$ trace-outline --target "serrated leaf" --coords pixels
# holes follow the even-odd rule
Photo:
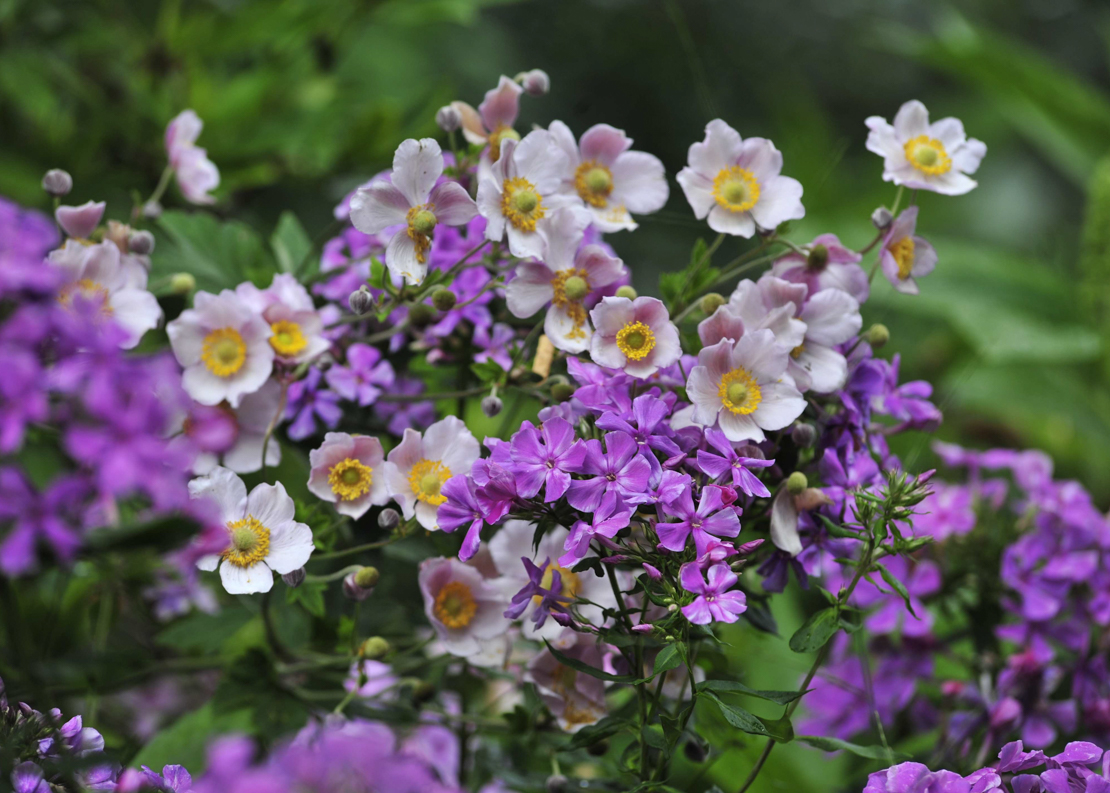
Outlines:
[[[303,582],[299,587],[287,587],[287,602],[291,604],[299,603],[311,614],[319,618],[323,618],[325,614],[325,608],[324,593],[327,587],[326,583],[320,582]]]
[[[839,614],[836,607],[828,607],[811,615],[801,627],[794,633],[789,642],[790,649],[797,653],[813,652],[823,647],[839,628]]]
[[[908,755],[889,750],[881,746],[864,746],[852,743],[836,738],[820,736],[797,736],[796,740],[828,752],[837,751],[846,751],[861,757],[888,762],[894,762],[909,759]]]
[[[736,681],[722,680],[707,680],[697,685],[699,690],[718,692],[738,693],[774,702],[781,705],[786,705],[802,696],[806,692],[765,690],[752,689]]]

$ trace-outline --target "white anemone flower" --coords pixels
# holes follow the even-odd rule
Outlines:
[[[366,513],[372,505],[382,506],[389,501],[390,495],[386,482],[381,442],[375,437],[337,432],[328,432],[320,448],[312,450],[309,456],[311,472],[308,484],[310,491],[323,500],[335,503],[338,513],[357,519]]]
[[[480,455],[479,443],[459,418],[448,416],[430,426],[423,435],[411,428],[406,428],[401,443],[391,450],[384,467],[387,490],[399,505],[406,520],[415,516],[420,525],[429,530],[438,530],[437,513],[439,506],[447,500],[441,492],[443,485],[453,476],[467,474]]]
[[[591,340],[590,354],[594,362],[607,368],[622,369],[631,376],[643,379],[678,361],[682,353],[678,329],[671,321],[665,305],[657,298],[642,296],[632,299],[624,297],[606,297],[589,313],[595,330]]]
[[[281,483],[257,485],[248,495],[245,485],[238,475],[225,468],[217,467],[206,476],[191,481],[189,485],[191,497],[209,499],[215,503],[230,540],[228,548],[221,554],[203,556],[196,564],[203,571],[219,570],[224,589],[232,594],[249,594],[269,591],[273,585],[273,573],[286,574],[305,566],[314,549],[312,533],[308,525],[294,521],[295,505]]]
[[[792,349],[787,370],[800,391],[812,390],[818,393],[829,393],[844,387],[848,374],[847,360],[837,347],[857,335],[861,329],[862,321],[858,302],[848,293],[838,289],[825,289],[811,296],[802,306],[799,317],[807,328],[802,344]]]
[[[927,190],[946,195],[963,195],[974,189],[978,183],[968,175],[976,172],[987,150],[984,142],[967,137],[961,120],[951,117],[930,123],[927,109],[920,101],[912,100],[901,106],[892,125],[879,116],[868,117],[865,122],[870,131],[866,143],[867,149],[884,157],[883,180],[911,188]]]
[[[324,323],[307,289],[288,273],[281,273],[274,276],[270,287],[262,291],[251,282],[244,282],[235,289],[236,294],[248,308],[257,313],[269,324],[271,331],[269,342],[279,360],[291,364],[299,364],[316,358],[330,347],[330,343],[324,335]]]
[[[479,570],[454,558],[437,557],[426,559],[421,563],[418,576],[418,584],[424,600],[425,613],[444,649],[455,656],[472,657],[497,649],[497,644],[493,641],[504,635],[510,627],[510,621],[503,615],[510,602],[492,581],[487,581]]]

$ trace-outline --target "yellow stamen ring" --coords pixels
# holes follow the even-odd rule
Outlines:
[[[238,372],[244,365],[246,358],[246,346],[241,335],[235,328],[225,327],[213,330],[207,334],[202,344],[201,358],[209,371],[219,377],[228,377]]]
[[[461,581],[452,581],[445,584],[436,596],[433,607],[433,614],[442,624],[451,629],[465,628],[473,619],[477,611],[477,603],[469,587]]]
[[[531,182],[521,177],[516,177],[505,180],[503,187],[502,212],[505,218],[517,229],[527,232],[534,232],[536,228],[536,223],[545,216],[546,212],[542,197]]]
[[[656,344],[655,336],[650,328],[644,323],[638,321],[628,323],[617,332],[616,343],[621,352],[630,359],[640,361],[649,354]]]
[[[758,202],[761,192],[759,183],[752,172],[739,166],[731,166],[720,171],[714,179],[712,192],[717,203],[724,208],[732,212],[746,212],[752,209]]]
[[[735,414],[748,415],[755,411],[763,400],[761,390],[754,377],[741,367],[728,372],[722,377],[719,387],[718,393],[724,408]]]
[[[604,165],[594,160],[589,160],[581,163],[576,169],[574,179],[577,192],[582,199],[592,206],[602,208],[608,205],[608,197],[613,189],[612,175],[610,169]]]
[[[231,547],[224,551],[222,555],[227,562],[235,566],[243,568],[250,567],[260,562],[268,555],[270,544],[270,530],[250,514],[245,518],[228,523],[227,528],[232,541]]]
[[[298,323],[288,320],[280,320],[270,324],[272,334],[269,341],[275,352],[279,355],[287,357],[295,356],[308,346],[308,342]]]
[[[908,141],[904,145],[905,155],[910,164],[918,170],[928,175],[941,175],[951,170],[952,162],[942,142],[924,135],[920,135]]]
[[[416,498],[420,501],[438,507],[448,499],[440,492],[443,484],[452,476],[450,469],[438,461],[423,459],[414,464],[409,476],[410,485]]]
[[[354,501],[369,492],[373,481],[373,473],[371,468],[354,458],[346,458],[333,466],[329,472],[328,481],[337,499],[341,501]]]
[[[915,260],[915,244],[912,236],[906,236],[901,239],[891,243],[887,248],[897,263],[897,268],[898,276],[901,280],[905,280],[911,276]]]

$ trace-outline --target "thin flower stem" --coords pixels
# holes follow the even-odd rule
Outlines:
[[[160,201],[168,187],[172,179],[174,172],[173,166],[168,163],[161,175],[160,179],[154,191],[144,204],[156,203]]]
[[[359,565],[351,565],[335,572],[323,575],[306,575],[305,580],[306,583],[324,583],[342,579],[347,575],[358,571],[363,566]]]
[[[370,550],[380,549],[393,543],[402,538],[403,535],[397,535],[384,540],[352,547],[344,550],[331,552],[323,554],[314,555],[310,561],[319,561],[336,559]]]

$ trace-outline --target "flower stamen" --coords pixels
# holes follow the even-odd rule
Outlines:
[[[270,530],[250,514],[245,518],[228,523],[227,527],[231,540],[231,546],[221,554],[227,562],[237,567],[248,568],[262,561],[269,554],[270,540]]]
[[[905,280],[911,276],[915,260],[915,244],[912,236],[906,236],[899,240],[890,244],[888,249],[897,264],[898,271],[898,276],[901,280]]]
[[[545,216],[546,212],[542,198],[532,183],[520,176],[505,180],[503,187],[502,212],[505,218],[517,229],[527,232],[534,232],[536,228],[536,223]]]
[[[747,415],[753,413],[758,407],[762,400],[761,390],[754,377],[741,367],[726,373],[722,378],[718,390],[718,394],[724,408],[735,414]]]
[[[433,609],[433,614],[445,626],[452,629],[459,629],[467,627],[473,619],[477,611],[477,603],[470,589],[465,583],[458,581],[452,581],[444,585],[435,598]]]
[[[373,481],[373,473],[371,468],[354,458],[346,458],[333,466],[329,472],[328,480],[333,492],[340,501],[354,501],[369,492]]]
[[[632,360],[641,360],[649,354],[656,344],[655,337],[651,329],[644,323],[637,321],[628,323],[617,332],[616,343],[619,350]]]
[[[288,320],[279,320],[270,325],[272,333],[269,341],[275,352],[279,355],[287,357],[295,356],[307,347],[308,342],[298,323]]]
[[[926,135],[920,135],[904,143],[905,156],[913,167],[925,174],[934,176],[946,173],[952,169],[952,162],[942,142]]]
[[[721,170],[714,179],[712,191],[714,198],[720,206],[732,212],[746,212],[752,209],[758,202],[761,192],[760,186],[754,175],[750,170],[735,165]]]
[[[602,208],[608,205],[608,197],[613,189],[612,175],[609,168],[595,160],[588,160],[583,162],[577,167],[574,179],[577,192],[584,201],[594,207]]]
[[[447,501],[447,497],[441,494],[442,485],[452,476],[450,469],[438,461],[423,459],[415,464],[410,471],[409,480],[413,492],[418,500],[437,507]]]
[[[205,337],[202,343],[201,359],[210,372],[219,377],[229,377],[239,371],[244,365],[246,358],[246,346],[241,335],[235,328],[225,327],[210,331]]]

